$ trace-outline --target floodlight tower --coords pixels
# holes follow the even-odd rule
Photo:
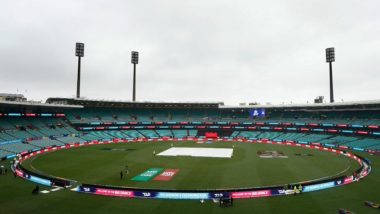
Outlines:
[[[131,54],[131,62],[133,65],[133,102],[136,101],[136,64],[138,64],[139,54],[140,53],[136,51],[132,51]]]
[[[79,57],[78,58],[78,67],[77,84],[77,93],[76,97],[79,98],[80,98],[80,79],[81,63],[81,57],[84,57],[84,43],[76,43],[76,47],[75,56]]]
[[[333,84],[332,64],[335,60],[335,51],[333,47],[329,48],[326,48],[326,62],[329,63],[329,68],[330,86],[330,103],[333,103],[334,101]]]

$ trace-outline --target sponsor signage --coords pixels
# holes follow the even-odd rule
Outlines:
[[[175,192],[158,192],[156,197],[154,198],[167,199],[195,199],[199,200],[204,199],[209,199],[209,193],[193,193]]]
[[[134,181],[146,182],[150,180],[165,169],[161,168],[151,168],[142,173],[132,178],[133,182]]]
[[[274,189],[276,190],[272,190],[272,194],[271,194],[272,196],[281,195],[291,195],[295,193],[293,189],[285,189],[287,190],[283,189]]]
[[[6,156],[6,159],[11,159],[17,156],[18,155],[12,154],[14,155],[10,155]]]
[[[179,170],[180,169],[167,169],[160,174],[153,179],[156,181],[170,181]]]
[[[135,197],[144,198],[156,198],[157,192],[143,191],[134,191],[134,195]]]
[[[344,184],[348,184],[353,182],[354,180],[353,176],[350,176],[344,179]]]
[[[17,175],[17,176],[21,177],[25,177],[24,176],[23,172],[17,169],[15,169],[15,171]]]
[[[44,179],[34,176],[31,175],[27,177],[27,179],[33,182],[43,185],[47,186],[51,186],[51,181],[46,179]]]
[[[133,191],[123,190],[108,189],[100,188],[96,188],[95,194],[109,196],[125,197],[130,198],[134,197],[134,193]]]
[[[311,185],[307,186],[304,187],[303,192],[308,192],[320,190],[330,188],[335,186],[335,181],[331,181],[331,182],[324,183]]]
[[[251,198],[264,197],[271,196],[271,191],[269,190],[260,190],[258,191],[250,191],[236,192],[232,192],[231,197],[234,198]]]

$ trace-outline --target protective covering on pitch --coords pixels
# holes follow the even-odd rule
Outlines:
[[[201,157],[205,157],[226,158],[231,158],[233,153],[233,149],[231,148],[202,148],[182,147],[173,147],[169,149],[162,152],[156,155],[163,156],[182,156]]]

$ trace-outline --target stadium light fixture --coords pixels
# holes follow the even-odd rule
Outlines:
[[[76,43],[75,56],[79,57],[78,58],[78,67],[77,84],[77,93],[76,97],[79,98],[80,98],[80,81],[81,65],[81,57],[84,57],[84,43]]]
[[[333,103],[334,101],[333,84],[333,79],[332,66],[332,62],[335,62],[335,51],[334,47],[329,47],[331,48],[326,48],[326,62],[329,63],[329,68],[330,86],[330,103]]]
[[[136,101],[136,64],[138,64],[139,58],[139,52],[135,51],[132,51],[131,54],[131,62],[133,65],[133,98],[133,102]]]

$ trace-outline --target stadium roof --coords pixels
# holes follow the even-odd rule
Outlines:
[[[281,104],[275,105],[269,104],[263,105],[259,104],[255,105],[226,105],[222,102],[135,102],[127,101],[105,100],[95,100],[80,98],[50,98],[45,102],[51,105],[51,104],[67,106],[101,107],[128,108],[209,108],[232,109],[247,109],[256,108],[275,109],[294,110],[315,111],[313,110],[323,111],[336,110],[334,111],[345,110],[380,110],[380,100],[357,101],[347,102],[325,103],[292,104]]]
[[[104,107],[127,108],[133,107],[142,108],[218,108],[218,106],[223,105],[223,102],[145,102],[137,102],[127,101],[105,100],[95,100],[80,98],[48,98],[46,103],[65,104],[70,105],[81,105],[87,107]]]
[[[0,93],[0,97],[15,97],[22,98],[25,96],[22,94],[18,94],[4,93]]]
[[[57,110],[64,108],[83,108],[83,106],[79,105],[73,105],[53,104],[44,103],[32,101],[22,101],[24,102],[18,101],[0,101],[0,110],[3,111],[11,111],[17,109],[22,109],[22,111],[48,111]]]
[[[228,106],[220,106],[220,108],[229,109],[236,109],[234,108],[244,109],[249,108],[247,109],[255,108],[278,109],[294,109],[298,110],[302,109],[321,110],[346,110],[371,109],[376,110],[380,109],[380,100],[369,100],[367,101],[358,101],[346,102],[324,103],[319,103],[297,104],[285,104],[271,105],[273,104],[263,105],[260,104],[256,105],[250,105]]]

